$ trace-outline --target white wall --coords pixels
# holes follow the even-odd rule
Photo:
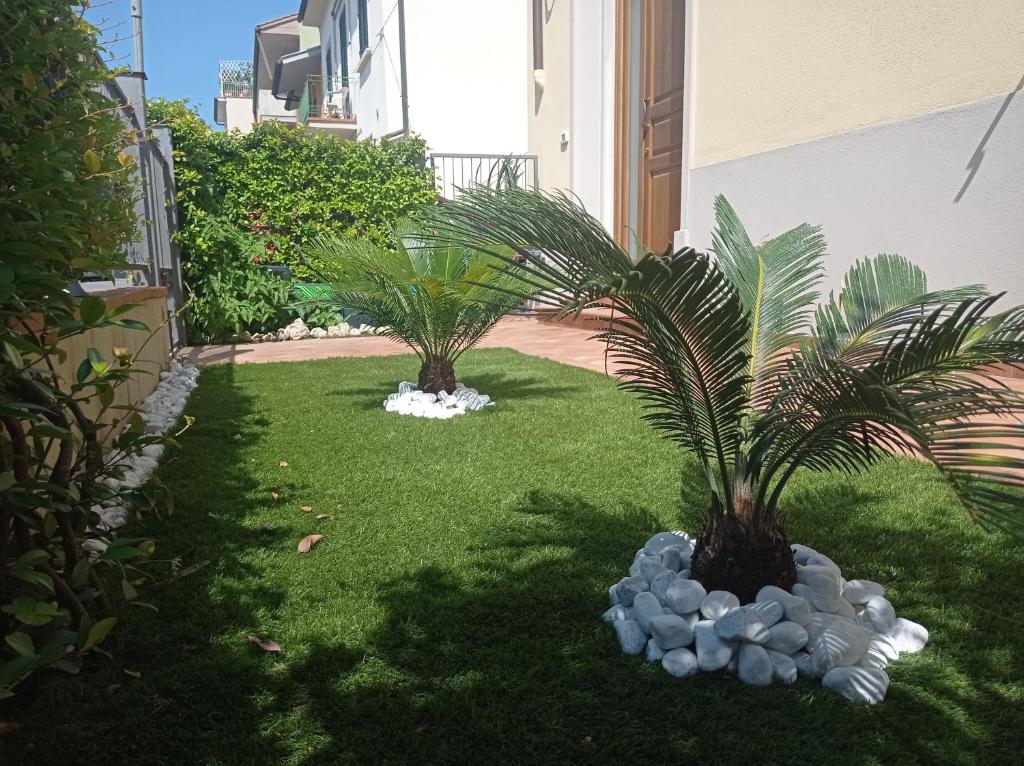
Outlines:
[[[527,149],[526,103],[522,93],[522,70],[526,66],[527,0],[406,0],[406,36],[410,129],[425,138],[431,151],[463,153],[522,153]],[[323,71],[329,49],[336,74],[339,69],[339,50],[347,47],[351,94],[360,137],[379,136],[401,129],[398,18],[395,0],[368,0],[370,62],[361,73],[355,72],[359,57],[357,12],[355,0],[342,0],[329,6],[319,25]],[[340,46],[337,20],[343,3],[347,3],[348,46]]]
[[[591,214],[599,218],[610,232],[614,224],[614,152],[615,0],[573,0],[571,10],[571,106],[569,151],[571,156],[571,189]]]
[[[526,100],[522,88],[522,73],[527,64],[526,48],[528,0],[406,0],[406,16],[410,122],[412,130],[426,138],[430,151],[464,153],[524,153],[527,148]],[[398,63],[397,39],[391,49],[396,67]]]
[[[821,225],[828,244],[826,289],[837,289],[843,274],[856,259],[892,251],[911,259],[927,272],[930,285],[940,289],[979,281],[995,292],[1008,291],[1007,301],[1024,302],[1024,92],[1016,92],[911,119],[819,139],[691,170],[688,214],[693,246],[708,249],[714,224],[713,197],[722,192],[736,208],[755,243],[804,222]]]
[[[274,97],[272,91],[266,89],[262,89],[257,92],[257,104],[256,115],[258,121],[269,120],[277,120],[294,121],[296,118],[296,110],[285,110],[285,102]]]
[[[237,129],[244,133],[252,131],[253,119],[252,102],[251,97],[225,97],[225,131],[231,131]]]

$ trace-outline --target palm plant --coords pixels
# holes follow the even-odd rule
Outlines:
[[[649,424],[696,456],[711,497],[693,556],[691,574],[708,588],[726,589],[749,601],[763,584],[791,587],[795,571],[780,512],[784,489],[796,470],[858,472],[893,454],[910,455],[933,462],[972,515],[984,524],[1007,527],[1018,523],[1021,498],[1014,490],[1024,482],[1024,398],[990,375],[992,365],[1024,362],[1024,308],[992,313],[995,299],[978,286],[929,292],[923,272],[901,256],[883,255],[858,262],[846,275],[842,290],[816,309],[826,244],[818,228],[804,225],[755,246],[727,201],[716,199],[717,228],[713,240],[714,258],[685,249],[663,258],[647,253],[633,261],[594,219],[569,198],[519,190],[474,189],[445,210],[451,236],[480,251],[504,259],[493,243],[514,249],[522,263],[515,276],[539,291],[533,299],[559,315],[599,306],[613,310],[600,335],[618,362],[623,386],[641,398]]]
[[[461,354],[478,343],[501,317],[526,301],[530,291],[510,274],[518,266],[504,262],[502,254],[488,255],[424,233],[409,223],[402,223],[395,232],[396,247],[390,248],[375,245],[366,238],[324,238],[307,248],[317,265],[320,277],[333,287],[332,303],[366,317],[371,323],[383,328],[381,334],[409,345],[422,361],[417,381],[420,389],[432,393],[456,390],[454,365]]]

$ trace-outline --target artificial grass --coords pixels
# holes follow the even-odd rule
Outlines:
[[[19,707],[3,706],[5,763],[242,764],[662,762],[747,763],[1010,763],[1024,749],[1024,627],[1020,597],[1024,554],[1011,539],[976,528],[930,468],[895,460],[860,478],[799,474],[785,498],[790,537],[830,555],[848,575],[883,582],[898,612],[932,630],[927,649],[891,664],[888,698],[880,707],[855,706],[811,681],[754,690],[721,673],[680,680],[619,652],[611,627],[600,622],[610,584],[621,576],[650,532],[671,528],[696,529],[703,502],[691,463],[637,420],[638,405],[601,375],[501,350],[470,352],[459,364],[460,378],[497,399],[498,407],[444,422],[385,414],[380,401],[417,370],[410,356],[207,368],[187,408],[197,421],[158,473],[174,494],[176,511],[130,532],[155,536],[161,556],[209,564],[188,576],[142,592],[160,613],[138,607],[110,645],[113,661],[95,658],[80,678],[41,677]],[[265,654],[245,638],[250,634],[280,642],[281,655]],[[314,532],[325,538],[309,555],[296,553],[298,540]]]

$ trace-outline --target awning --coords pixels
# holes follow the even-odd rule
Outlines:
[[[296,108],[300,99],[308,77],[312,75],[319,75],[321,70],[320,45],[312,48],[281,56],[278,60],[275,68],[272,89],[274,97],[280,100],[284,100],[287,110]]]
[[[226,100],[222,97],[216,97],[214,100],[214,120],[215,124],[222,125],[226,125]]]

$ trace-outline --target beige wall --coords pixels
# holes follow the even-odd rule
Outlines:
[[[115,327],[96,329],[67,339],[60,347],[68,354],[63,363],[56,365],[56,373],[69,385],[75,381],[78,366],[87,356],[89,348],[96,348],[108,362],[116,364],[113,349],[117,347],[127,348],[134,356],[134,369],[138,371],[116,388],[114,404],[119,405],[138,404],[155,389],[159,382],[159,373],[168,367],[171,355],[169,332],[165,322],[167,318],[166,288],[124,288],[95,294],[105,299],[107,311],[125,303],[138,304],[123,317],[137,320],[146,324],[151,332]],[[88,417],[95,417],[101,406],[96,396],[82,407]],[[116,410],[105,419],[108,424],[114,417],[122,417],[124,413]]]
[[[571,171],[569,147],[560,143],[560,132],[569,130],[571,118],[571,0],[544,0],[545,14],[544,37],[544,62],[545,84],[542,92],[535,84],[533,69],[532,7],[527,41],[528,143],[529,152],[538,156],[538,178],[543,189],[569,189],[571,182]]]
[[[1024,75],[1024,0],[696,0],[695,124],[692,165],[698,167],[874,125],[916,116],[1014,91]]]

